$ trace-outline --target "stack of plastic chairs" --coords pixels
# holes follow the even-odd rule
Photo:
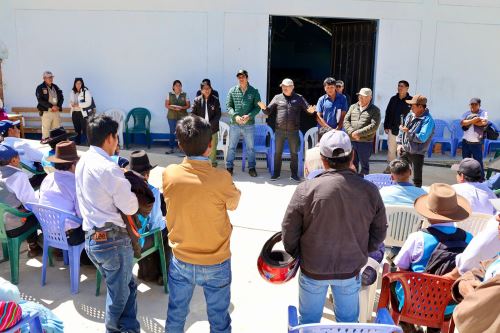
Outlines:
[[[254,148],[255,154],[265,154],[266,156],[267,168],[271,173],[273,169],[274,159],[273,147],[274,139],[274,133],[271,127],[267,125],[255,125],[254,140]],[[245,171],[246,161],[247,156],[246,147],[245,141],[243,139],[242,165],[242,171]]]
[[[457,149],[462,146],[462,141],[464,133],[460,124],[462,120],[458,119],[457,119],[452,121],[451,129],[452,131],[452,141],[451,152],[453,157],[457,156],[456,155]]]
[[[305,151],[312,148],[316,146],[318,142],[318,127],[315,126],[306,131],[304,138]]]
[[[428,157],[431,157],[435,143],[441,143],[441,151],[444,155],[445,148],[445,144],[450,145],[450,151],[452,151],[453,144],[452,131],[449,125],[445,120],[435,119],[435,131],[428,149]],[[448,132],[448,136],[446,132]]]
[[[228,148],[229,140],[229,132],[230,128],[228,124],[224,122],[220,121],[219,124],[218,140],[217,147],[217,151],[223,151],[224,161],[225,162],[226,160]],[[223,142],[225,138],[226,142]]]

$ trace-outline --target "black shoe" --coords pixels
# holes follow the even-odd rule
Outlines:
[[[290,178],[290,180],[297,181],[295,182],[299,182],[301,181],[300,177],[299,177],[296,175],[292,175]]]
[[[174,148],[171,148],[164,153],[166,154],[173,154],[175,152]]]
[[[279,179],[280,177],[280,175],[273,175],[270,179],[270,181],[275,181]]]
[[[257,177],[257,173],[255,168],[250,168],[249,171],[249,175],[252,177]]]
[[[233,168],[227,168],[227,170],[230,174],[232,177],[233,173]]]

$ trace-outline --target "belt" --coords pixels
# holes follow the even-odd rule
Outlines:
[[[464,139],[463,138],[463,142],[469,144],[474,145],[475,144],[479,144],[479,145],[483,143],[481,142],[471,142]]]
[[[127,234],[126,228],[122,228],[111,223],[106,223],[104,227],[94,227],[90,230],[86,232],[86,237],[90,238],[94,240],[103,240],[103,238],[107,239],[117,235],[118,234]]]

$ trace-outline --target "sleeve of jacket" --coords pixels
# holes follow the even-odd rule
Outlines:
[[[352,111],[355,106],[355,104],[354,104],[350,106],[349,110],[345,116],[343,125],[345,130],[347,134],[351,135],[354,130],[353,129],[351,122],[351,115]]]
[[[480,267],[474,268],[472,270],[468,271],[460,277],[455,281],[452,287],[452,294],[453,298],[456,302],[460,302],[463,300],[463,296],[460,293],[459,288],[459,284],[468,284],[475,285],[479,282],[482,282],[483,278],[484,278],[487,267],[483,267],[483,262]],[[492,262],[490,261],[485,265],[488,265]]]
[[[36,96],[38,104],[38,107],[39,111],[46,111],[52,107],[52,104],[47,100],[45,100],[44,96],[42,93],[42,85],[39,85],[36,90]],[[39,109],[42,108],[42,110]]]
[[[402,144],[403,142],[403,136],[404,132],[400,130],[399,130],[398,134],[396,138],[396,143],[398,144]],[[411,112],[409,113],[408,113],[404,120],[404,125],[406,126],[408,122],[409,121],[407,121],[410,116]]]
[[[113,202],[118,209],[126,215],[133,215],[138,211],[139,207],[138,200],[136,196],[131,190],[131,186],[130,182],[126,179],[122,170],[116,165],[116,166],[107,170],[106,174],[101,177],[101,180],[108,192],[113,198]]]
[[[220,121],[221,117],[221,107],[220,102],[218,97],[214,95],[213,97],[214,97],[215,112],[215,116],[213,119],[213,121],[217,123]]]
[[[261,110],[257,103],[262,100],[261,99],[260,94],[258,90],[256,88],[255,91],[253,104],[253,108],[249,114],[249,115],[253,120]]]
[[[263,110],[263,113],[267,115],[269,115],[274,112],[276,111],[277,105],[277,96],[278,95],[274,96],[270,103],[267,106],[265,110]]]
[[[386,108],[385,116],[384,121],[384,129],[391,129],[392,113],[392,105],[394,100],[392,96]]]
[[[85,98],[83,102],[79,101],[78,102],[80,108],[85,109],[90,107],[92,103],[92,95],[89,90],[85,90]],[[82,95],[83,97],[83,94]]]
[[[408,132],[409,139],[416,142],[423,143],[427,141],[431,136],[433,133],[435,124],[434,123],[433,119],[430,117],[425,117],[427,118],[422,121],[421,129],[417,132],[412,133]]]
[[[58,101],[57,105],[59,108],[61,112],[62,110],[64,99],[62,90],[56,85],[54,85],[55,89],[56,89]]]
[[[376,196],[376,211],[370,226],[369,237],[368,252],[372,252],[378,249],[380,244],[384,242],[388,225],[387,224],[387,218],[384,204],[380,195],[377,189]]]
[[[234,107],[233,92],[233,88],[231,88],[228,93],[226,100],[226,109],[229,116],[233,122],[235,122],[235,118],[236,116],[234,108],[235,106]]]
[[[360,135],[370,135],[375,134],[380,124],[381,120],[380,110],[376,106],[372,105],[373,110],[369,113],[371,114],[370,124],[362,128],[357,131]]]
[[[241,191],[236,187],[230,174],[225,171],[221,171],[222,174],[221,179],[223,185],[222,194],[224,198],[226,207],[227,210],[234,211],[238,206],[241,195]]]
[[[303,202],[304,204],[303,183],[302,182],[296,189],[287,208],[282,224],[282,238],[284,246],[286,252],[292,255],[296,255],[299,251],[300,239],[302,231],[304,213]]]

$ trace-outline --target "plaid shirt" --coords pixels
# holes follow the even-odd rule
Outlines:
[[[249,125],[253,125],[255,122],[255,117],[261,110],[257,103],[261,100],[258,90],[250,85],[248,85],[247,89],[244,94],[239,85],[238,85],[230,89],[228,93],[226,105],[228,113],[231,119],[231,124],[237,124],[236,119],[235,121],[236,116],[242,116],[247,114],[251,117],[246,124]]]

